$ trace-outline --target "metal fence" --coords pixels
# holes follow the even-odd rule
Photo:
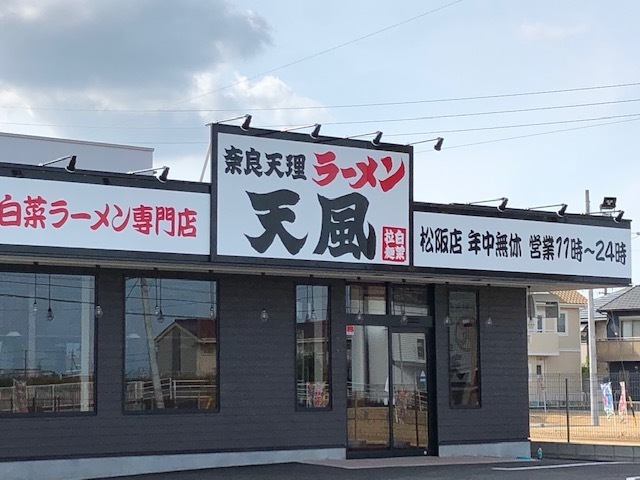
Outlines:
[[[596,418],[592,415],[589,382],[589,376],[555,374],[535,375],[529,376],[529,390],[530,434],[531,440],[548,441],[560,441],[580,443],[589,442],[640,444],[640,421],[636,417],[636,412],[640,415],[640,373],[623,372],[598,378],[596,397],[597,409]]]

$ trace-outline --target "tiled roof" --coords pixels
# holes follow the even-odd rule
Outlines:
[[[615,298],[611,300],[599,308],[600,311],[640,310],[640,286],[634,286],[624,292]]]
[[[215,320],[206,318],[184,318],[182,319],[177,319],[166,327],[162,332],[155,337],[156,341],[167,334],[166,333],[179,326],[193,336],[200,340],[215,339],[216,333]]]
[[[549,292],[554,294],[560,298],[561,303],[569,304],[573,304],[586,305],[588,300],[579,292],[575,290],[569,290],[567,291],[557,291]]]
[[[599,309],[610,302],[630,289],[632,287],[626,287],[611,293],[598,298],[595,298],[593,303],[594,309],[594,318],[606,318],[606,315],[597,312]],[[580,320],[586,322],[588,319],[588,315],[587,308],[586,306],[580,309]]]

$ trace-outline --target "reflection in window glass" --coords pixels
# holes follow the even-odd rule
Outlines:
[[[325,408],[330,406],[330,382],[329,311],[329,290],[327,286],[313,285],[296,285],[296,355],[297,399],[296,404],[298,408]]]
[[[346,310],[348,314],[377,314],[382,315],[386,314],[386,288],[384,285],[364,284],[352,284],[346,286]]]
[[[428,316],[429,312],[427,288],[423,286],[392,286],[392,298],[391,313],[395,315],[402,315],[402,314],[418,316]]]
[[[477,291],[449,291],[449,316],[452,324],[448,327],[449,333],[450,405],[454,407],[480,407],[479,376],[478,325],[477,316]]]
[[[38,273],[4,273],[0,274],[0,414],[19,414],[37,412],[94,412],[94,277]]]
[[[126,382],[125,410],[152,410],[175,409],[206,410],[217,409],[217,291],[215,282],[174,279],[128,278],[126,282],[125,374]]]

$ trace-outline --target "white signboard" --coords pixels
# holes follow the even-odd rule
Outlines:
[[[0,177],[0,244],[78,248],[208,255],[210,251],[210,198],[208,194],[54,181],[6,177]]]
[[[413,239],[414,265],[418,267],[570,275],[631,279],[631,235],[629,229],[557,223],[422,212],[414,212],[414,235]]]
[[[217,226],[217,254],[231,256],[343,262],[408,265],[409,205],[409,185],[410,157],[407,153],[283,140],[265,137],[219,133],[217,140]]]

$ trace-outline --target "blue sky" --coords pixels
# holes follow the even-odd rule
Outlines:
[[[440,136],[446,138],[442,151],[434,152],[429,142],[415,145],[414,198],[419,201],[461,203],[507,196],[511,207],[523,208],[567,202],[569,212],[584,213],[585,190],[589,189],[595,211],[604,195],[616,196],[626,218],[640,218],[639,162],[636,136],[640,131],[640,63],[638,59],[640,2],[588,0],[517,2],[510,0],[400,0],[395,2],[345,1],[170,0],[4,0],[0,5],[0,131],[155,147],[155,163],[170,166],[172,178],[198,180],[209,141],[206,123],[250,112],[255,126],[279,129],[319,122],[323,124],[322,134],[344,137],[382,130],[384,141],[405,144]],[[640,282],[640,261],[633,261],[634,284]],[[640,240],[632,240],[633,254],[637,255]]]

